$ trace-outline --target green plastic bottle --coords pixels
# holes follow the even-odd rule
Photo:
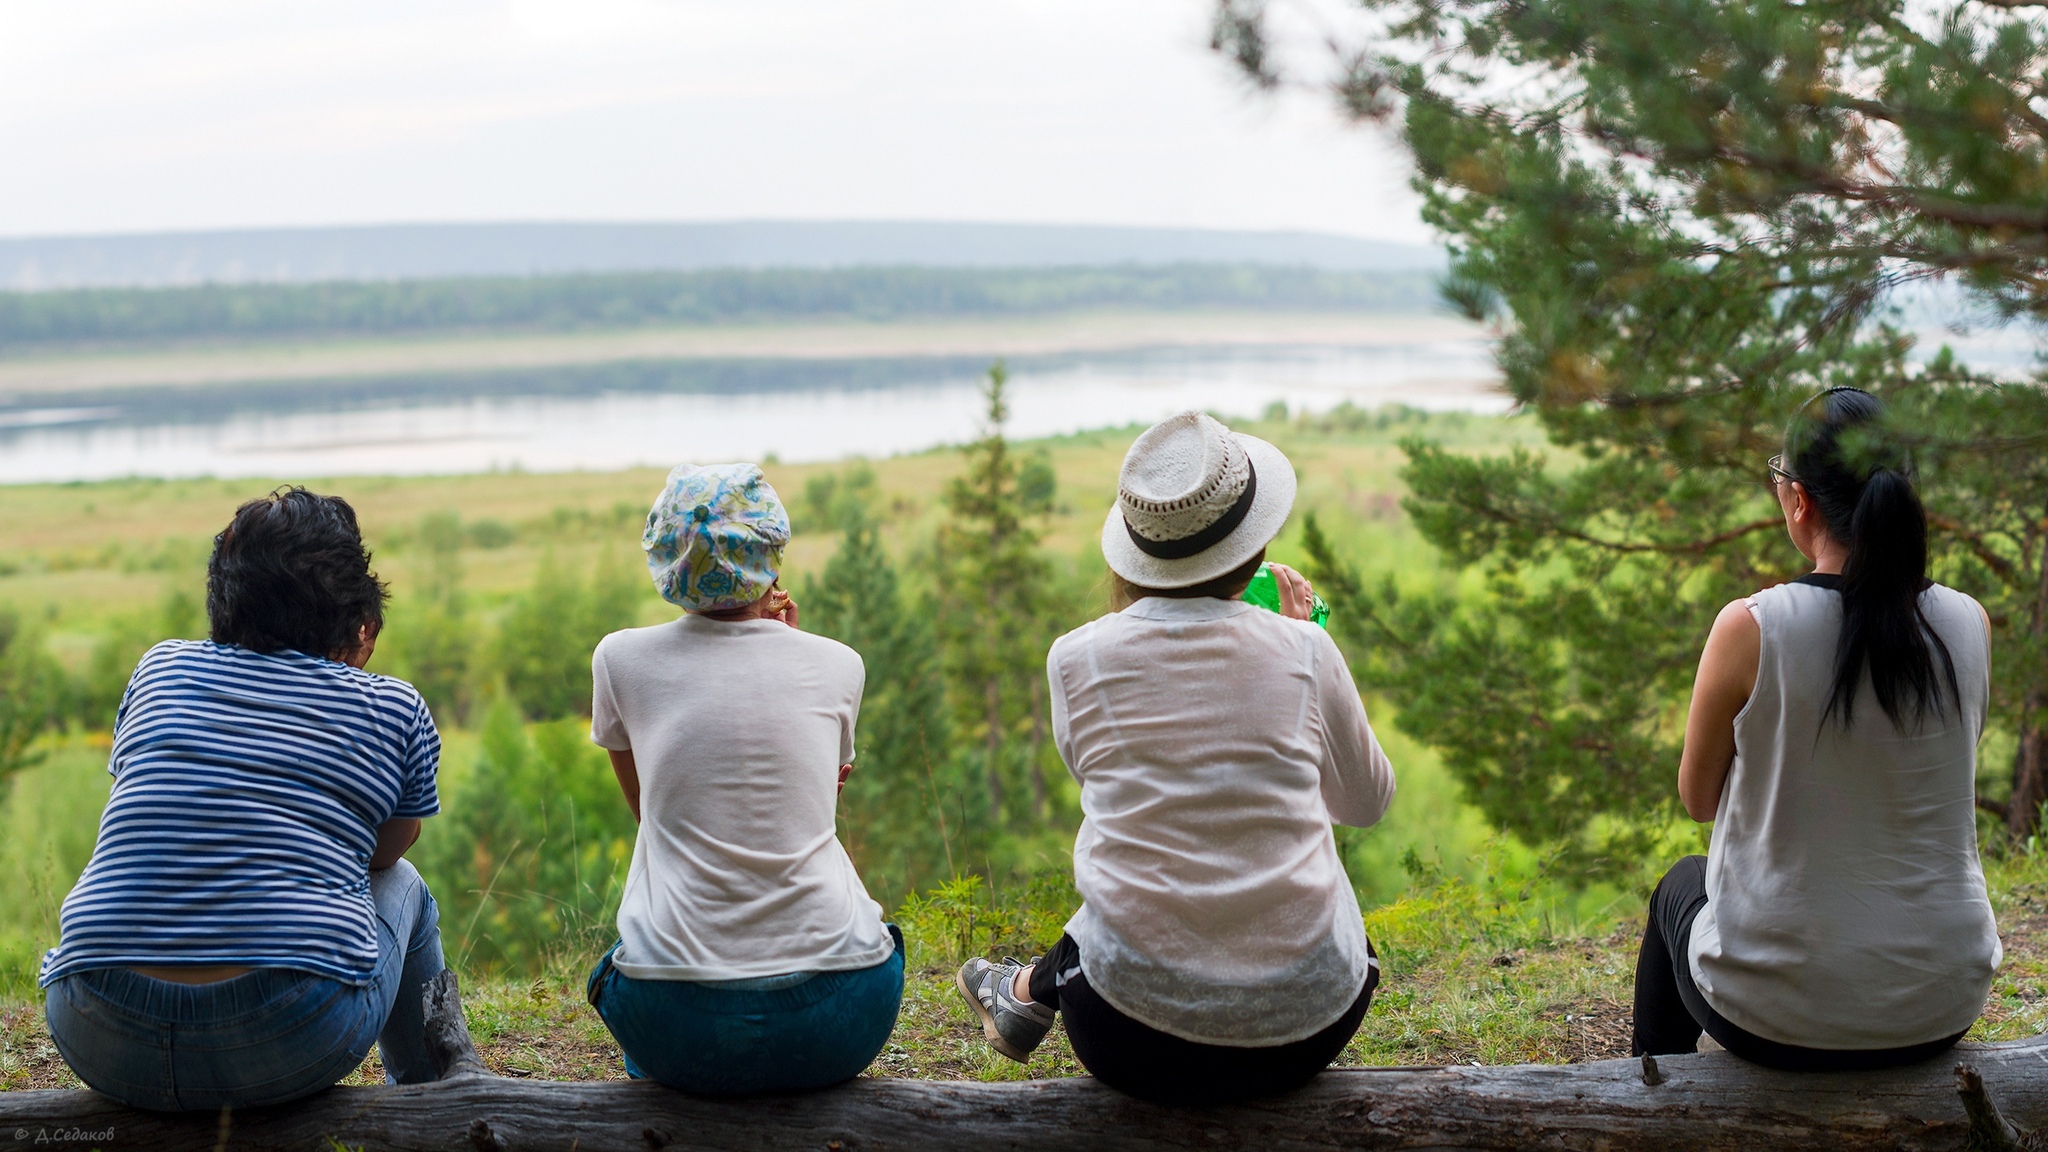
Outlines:
[[[1244,601],[1276,613],[1280,612],[1280,602],[1276,579],[1271,563],[1265,563],[1255,573],[1242,596]],[[1312,594],[1311,621],[1326,629],[1329,615],[1328,604],[1318,595]]]

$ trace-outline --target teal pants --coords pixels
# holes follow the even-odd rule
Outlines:
[[[624,1052],[627,1074],[698,1095],[732,1095],[820,1088],[854,1078],[878,1055],[894,1028],[904,986],[904,941],[898,928],[889,925],[896,951],[879,965],[850,971],[803,972],[751,980],[704,982],[633,979],[617,971],[612,961],[616,943],[591,973],[586,994]]]

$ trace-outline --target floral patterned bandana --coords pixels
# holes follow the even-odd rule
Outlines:
[[[740,607],[763,597],[777,579],[791,531],[788,515],[775,491],[755,464],[738,463],[717,465],[679,465],[668,476],[663,490],[648,514],[642,540],[651,577],[664,600],[690,611],[711,611]]]

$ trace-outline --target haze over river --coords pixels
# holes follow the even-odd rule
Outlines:
[[[748,358],[641,361],[447,373],[0,396],[0,483],[88,480],[130,476],[298,477],[595,469],[767,457],[803,461],[897,454],[972,439],[982,423],[980,383],[986,355],[786,359]],[[1437,410],[1504,411],[1487,345],[1480,337],[1448,338],[1425,322],[1412,342],[1184,347],[1011,356],[1011,435],[1022,438],[1149,421],[1189,408],[1250,417],[1279,402],[1296,411],[1401,404]]]

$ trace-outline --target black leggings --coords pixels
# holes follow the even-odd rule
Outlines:
[[[1304,1085],[1336,1058],[1359,1028],[1380,978],[1377,964],[1372,965],[1359,996],[1334,1023],[1307,1039],[1270,1047],[1236,1047],[1196,1043],[1165,1033],[1122,1014],[1093,990],[1081,968],[1080,948],[1066,935],[1035,965],[1028,985],[1032,1000],[1060,1011],[1072,1049],[1084,1068],[1105,1084],[1136,1097],[1165,1104],[1221,1103],[1287,1092]]]
[[[1851,1071],[1894,1067],[1926,1060],[1954,1046],[1964,1034],[1900,1048],[1873,1050],[1843,1050],[1803,1048],[1759,1037],[1726,1020],[1703,999],[1691,974],[1688,956],[1692,924],[1707,903],[1704,856],[1683,857],[1662,879],[1653,894],[1635,975],[1633,1055],[1693,1053],[1703,1029],[1728,1051],[1751,1062],[1786,1071]]]

